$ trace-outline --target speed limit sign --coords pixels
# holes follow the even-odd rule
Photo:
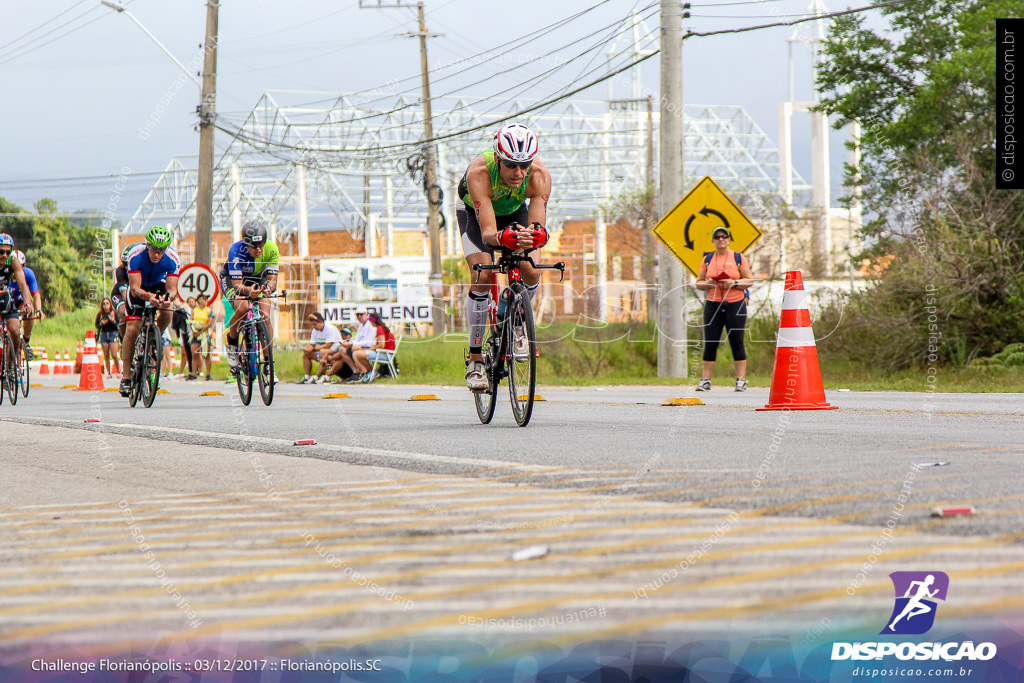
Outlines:
[[[178,296],[183,301],[190,297],[197,297],[201,294],[205,294],[211,302],[216,300],[220,292],[219,279],[208,265],[201,263],[193,263],[185,266],[180,271],[178,283]]]

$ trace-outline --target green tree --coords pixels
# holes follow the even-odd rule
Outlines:
[[[72,310],[94,298],[102,278],[103,261],[99,251],[99,246],[106,232],[90,225],[82,226],[72,225],[67,215],[58,212],[56,200],[44,198],[34,204],[35,214],[26,212],[20,207],[0,198],[0,214],[21,214],[0,216],[0,228],[14,237],[15,248],[25,252],[28,264],[36,274],[40,289],[44,308],[48,313],[57,314]]]
[[[868,218],[861,232],[869,246],[865,254],[889,263],[871,290],[849,300],[842,327],[826,344],[841,346],[852,355],[893,368],[944,360],[964,363],[975,356],[993,353],[1024,336],[1024,319],[1018,313],[1024,294],[1024,200],[1021,193],[995,190],[995,158],[992,139],[995,128],[995,18],[1018,16],[1023,8],[1019,0],[927,0],[879,9],[888,23],[887,31],[870,30],[861,14],[837,18],[824,45],[817,83],[823,94],[821,108],[833,116],[837,128],[857,119],[862,126],[860,171],[847,167],[846,186],[861,194]]]

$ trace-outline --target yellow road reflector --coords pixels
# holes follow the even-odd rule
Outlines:
[[[159,394],[164,394],[169,393],[168,390],[164,389],[158,389],[157,392]]]
[[[205,391],[200,394],[200,396],[221,396],[225,395],[221,392],[216,390],[211,390],[213,391]]]
[[[77,389],[79,385],[70,384],[68,385],[62,385],[61,389]]]
[[[326,399],[345,398],[349,398],[351,397],[349,393],[341,392],[331,393],[325,394],[322,398]]]
[[[38,387],[42,387],[43,385],[39,383],[30,383],[30,388]]]
[[[534,401],[546,401],[546,398],[539,394],[534,394]],[[519,395],[517,400],[524,401],[528,399],[528,395]]]
[[[419,395],[414,395],[408,400],[413,401],[420,401],[437,400],[441,400],[437,395],[431,394],[417,394]]]
[[[119,387],[115,387],[111,388],[105,388],[104,391],[107,392],[119,392]]]
[[[706,405],[702,399],[693,397],[677,397],[675,398],[669,398],[660,405],[665,406],[699,405]]]

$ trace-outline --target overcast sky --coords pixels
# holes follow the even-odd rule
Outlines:
[[[174,155],[197,155],[199,137],[193,129],[199,88],[185,81],[145,140],[137,133],[182,72],[130,19],[92,0],[44,0],[6,4],[0,32],[0,72],[3,76],[5,106],[0,109],[0,195],[28,209],[39,196],[53,197],[64,210],[104,207],[116,181],[112,176],[129,167],[135,174],[123,196],[116,217],[125,222],[157,176]],[[357,0],[221,0],[217,111],[227,121],[240,122],[266,89],[350,92],[378,89],[419,93],[418,41],[400,34],[416,29],[414,9],[360,9]],[[527,0],[501,4],[476,0],[426,0],[428,29],[442,35],[430,40],[430,63],[438,78],[455,70],[443,64],[477,55],[497,44],[525,40],[538,29],[591,7],[595,8],[533,44],[507,49],[505,59],[477,64],[460,75],[434,85],[435,96],[453,89],[468,95],[500,94],[513,85],[526,84],[526,97],[547,98],[575,80],[588,62],[593,66],[603,60],[603,49],[556,73],[541,77],[542,66],[517,66],[521,53],[533,56],[574,43],[560,55],[582,53],[634,8],[648,16],[652,29],[658,23],[658,2],[625,0],[562,2]],[[684,91],[687,104],[742,104],[774,142],[778,139],[777,107],[787,96],[787,55],[792,26],[752,32],[690,39],[684,48]],[[199,57],[207,7],[202,0],[134,0],[124,5],[185,64]],[[685,27],[695,31],[735,28],[791,19],[808,11],[808,0],[729,1],[720,3],[694,4]],[[794,162],[805,179],[810,178],[809,127],[799,116],[794,133]],[[809,47],[795,44],[796,99],[811,98]],[[839,187],[845,131],[832,133],[833,195]],[[655,56],[642,67],[644,94],[658,92],[658,60]],[[598,85],[577,97],[591,100],[605,99],[608,86]],[[812,24],[803,24],[802,35],[809,36]],[[228,138],[218,131],[219,150]],[[631,95],[620,87],[615,96]]]

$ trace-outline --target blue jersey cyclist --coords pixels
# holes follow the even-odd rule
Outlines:
[[[493,147],[476,157],[469,166],[458,187],[458,193],[463,202],[456,210],[466,260],[471,269],[476,264],[493,265],[495,247],[510,250],[536,249],[547,243],[546,208],[551,190],[551,175],[537,157],[539,146],[537,136],[525,125],[516,123],[502,127],[495,136]],[[482,344],[494,271],[482,271],[475,275],[467,297],[467,313],[469,329],[469,353],[466,375],[467,386],[473,391],[484,391],[488,385],[483,362]],[[540,272],[524,261],[519,268],[532,302],[540,282]]]
[[[226,335],[228,362],[232,371],[238,366],[238,339],[239,329],[249,310],[249,300],[234,298],[273,293],[276,289],[279,269],[279,249],[269,238],[266,226],[258,220],[246,221],[242,228],[242,239],[232,245],[229,250],[227,259],[220,272],[221,284],[226,299],[233,304],[234,311],[229,323]],[[270,299],[262,299],[259,304],[270,338],[273,339],[273,329],[270,317]]]
[[[32,269],[26,265],[26,255],[21,250],[15,250],[12,255],[21,263],[32,304],[36,314],[35,316],[27,317],[22,320],[22,337],[25,347],[25,354],[28,360],[32,360],[34,355],[30,345],[30,337],[36,318],[41,319],[45,317],[42,308],[41,296],[37,279]],[[23,307],[25,303],[24,296],[16,282],[11,282],[10,287],[15,306],[19,308]]]
[[[131,248],[126,263],[128,286],[124,302],[126,326],[121,352],[128,351],[122,366],[121,395],[128,397],[131,388],[130,373],[130,360],[141,325],[141,316],[148,301],[158,307],[157,323],[162,333],[166,329],[172,318],[172,301],[177,295],[177,284],[181,267],[180,259],[174,249],[170,248],[173,237],[172,232],[165,226],[153,226],[146,232],[145,241]]]
[[[18,306],[16,306],[11,286],[16,284],[21,292],[29,291],[25,277],[23,265],[13,254],[14,248],[14,241],[11,235],[4,233],[0,235],[0,313],[5,321],[13,342],[16,357],[20,357],[21,343],[21,323]],[[32,315],[32,305],[25,301],[20,308],[20,313],[27,317]]]

